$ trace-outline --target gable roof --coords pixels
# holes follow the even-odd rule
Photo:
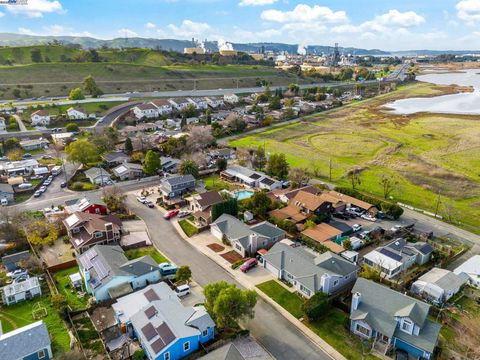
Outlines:
[[[220,193],[216,191],[211,191],[200,194],[199,195],[198,204],[203,208],[205,208],[212,205],[223,202],[224,200]]]
[[[435,267],[428,272],[421,276],[414,284],[422,285],[422,283],[429,284],[433,284],[444,290],[444,291],[455,290],[461,287],[467,281],[464,278],[448,270]]]
[[[32,113],[31,116],[37,115],[39,116],[46,117],[44,116],[49,116],[49,112],[45,110],[41,109],[42,110],[38,110]]]
[[[342,234],[342,231],[330,225],[325,223],[320,223],[322,224],[317,224],[314,228],[310,228],[303,230],[302,234],[320,243],[322,243]]]
[[[325,194],[327,194],[338,201],[341,201],[345,203],[353,205],[365,210],[369,210],[375,206],[369,203],[347,195],[334,191],[330,191]]]
[[[25,280],[20,282],[14,283],[7,285],[2,288],[2,291],[6,297],[22,293],[35,288],[40,287],[40,284],[37,277],[30,277]]]
[[[304,191],[300,189],[294,197],[290,202],[294,205],[298,207],[304,207],[313,212],[314,211],[316,210],[326,202],[322,197],[317,196],[314,194],[310,192]]]
[[[109,177],[109,173],[105,170],[97,167],[93,167],[85,171],[84,172],[85,175],[90,178],[95,178],[101,176],[105,177]]]
[[[148,110],[156,110],[157,108],[157,107],[150,103],[146,103],[144,104],[140,104],[136,106],[139,110],[143,111]]]
[[[229,214],[223,214],[211,225],[217,226],[222,233],[231,239],[237,239],[249,236],[255,233],[249,228],[250,227],[235,217]]]
[[[46,325],[42,320],[37,322],[33,323],[6,333],[0,336],[1,360],[15,360],[24,358],[31,354],[49,347],[51,343]]]
[[[195,181],[195,178],[190,174],[186,174],[188,175],[173,176],[165,178],[161,181],[169,184],[172,186],[173,186],[186,183],[189,182]]]
[[[318,195],[321,191],[316,187],[312,185],[309,185],[307,186],[285,192],[284,195],[289,200],[294,198],[298,192],[302,191],[305,192],[315,195]]]
[[[129,160],[130,158],[130,156],[122,151],[112,151],[114,152],[110,152],[102,156],[103,159],[108,162],[120,161]]]
[[[151,103],[152,104],[157,107],[160,107],[167,106],[171,107],[172,105],[168,100],[164,99],[155,99],[157,100],[152,100]]]
[[[463,263],[454,270],[454,273],[459,275],[463,273],[470,275],[473,275],[480,276],[480,255],[475,255],[470,258]]]
[[[5,266],[19,262],[19,261],[28,259],[30,256],[30,254],[28,250],[20,252],[19,252],[12,254],[3,256],[1,260],[2,260],[3,265]]]

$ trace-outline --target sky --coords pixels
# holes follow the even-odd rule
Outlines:
[[[141,37],[187,39],[191,38],[235,42],[279,42],[305,45],[333,45],[336,41],[342,46],[351,46],[359,48],[390,50],[424,49],[443,50],[480,50],[480,0],[326,0],[320,1],[264,0],[22,0],[16,0],[27,5],[10,5],[0,4],[0,32],[9,32],[33,35],[61,35],[90,36],[103,39],[119,37]]]

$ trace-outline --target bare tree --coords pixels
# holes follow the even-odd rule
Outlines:
[[[194,153],[202,150],[208,146],[214,139],[211,131],[211,127],[201,126],[196,126],[191,129],[186,145],[189,152]]]
[[[248,150],[244,148],[238,148],[236,152],[236,156],[240,165],[245,166],[250,166],[252,161],[252,156],[249,150]]]
[[[188,154],[182,157],[183,160],[190,160],[196,163],[199,168],[202,169],[206,168],[208,164],[208,162],[207,158],[205,154],[201,152],[194,152],[196,153]]]
[[[380,183],[382,185],[383,193],[385,199],[389,198],[390,195],[395,189],[398,184],[398,180],[392,175],[388,176],[389,175],[382,175],[382,177]]]
[[[293,182],[294,182],[299,186],[303,186],[301,185],[306,184],[310,181],[310,177],[309,177],[306,168],[300,168],[296,167],[298,168],[292,168],[289,172],[289,179]]]
[[[361,173],[361,169],[359,168],[352,168],[347,174],[347,176],[351,183],[352,189],[355,190],[357,186],[361,184],[361,179],[360,177]]]
[[[125,213],[127,209],[125,204],[126,196],[122,190],[116,186],[106,187],[103,189],[102,198],[104,202],[107,206],[110,211],[118,213]]]

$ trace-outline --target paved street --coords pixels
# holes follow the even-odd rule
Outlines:
[[[154,209],[150,209],[138,203],[133,195],[129,195],[127,202],[129,207],[146,222],[152,241],[158,249],[178,265],[188,264],[192,270],[196,282],[203,286],[209,283],[224,280],[241,287],[230,274],[212,260],[198,251],[181,238],[169,222],[160,217],[159,212]],[[272,307],[259,298],[254,320],[249,321],[248,326],[253,336],[279,360],[305,359],[331,359],[324,353],[305,336],[301,333],[287,320]]]

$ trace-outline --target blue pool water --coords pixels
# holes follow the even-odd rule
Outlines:
[[[239,201],[247,199],[251,197],[254,193],[255,192],[247,190],[244,190],[236,192],[236,197]]]

